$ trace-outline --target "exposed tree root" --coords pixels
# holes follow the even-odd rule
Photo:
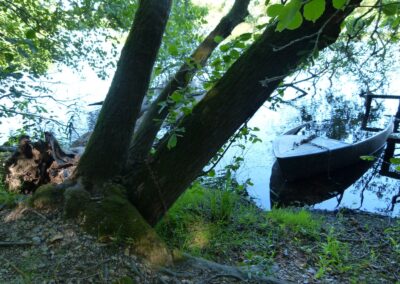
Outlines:
[[[216,274],[206,279],[203,283],[208,283],[213,280],[223,277],[236,279],[240,281],[254,281],[258,283],[281,284],[290,283],[285,281],[277,279],[273,277],[260,276],[248,273],[245,269],[241,269],[237,267],[225,265],[213,262],[202,258],[196,257],[186,254],[184,254],[184,261],[177,265],[185,266],[189,266],[201,270],[205,270]],[[165,267],[160,272],[167,272],[170,270],[165,270]],[[172,273],[175,274],[176,272]]]

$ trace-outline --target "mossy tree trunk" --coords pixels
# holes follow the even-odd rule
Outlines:
[[[84,177],[87,183],[101,183],[117,175],[125,165],[129,144],[131,140],[135,123],[144,97],[147,92],[153,67],[169,15],[172,0],[146,0],[140,2],[132,27],[122,51],[110,89],[106,97],[93,133],[78,166],[76,173],[78,177]]]

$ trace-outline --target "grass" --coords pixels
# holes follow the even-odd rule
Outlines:
[[[281,250],[282,241],[289,237],[291,240],[298,239],[299,232],[301,235],[316,236],[321,226],[321,220],[312,217],[310,213],[304,210],[280,209],[275,209],[270,212],[266,213],[257,208],[254,203],[240,195],[234,189],[230,190],[225,188],[221,190],[204,188],[200,183],[196,183],[183,194],[156,228],[159,234],[168,242],[170,246],[187,252],[191,254],[208,258],[213,260],[236,265],[256,265],[261,268],[263,272],[268,274],[274,259]]]
[[[1,180],[0,182],[0,208],[10,208],[15,207],[18,203],[24,199],[24,196],[20,194],[12,193],[7,191],[3,182]]]
[[[296,232],[300,232],[315,235],[320,231],[321,227],[321,220],[316,219],[312,216],[310,212],[303,209],[299,210],[289,209],[275,208],[267,213],[268,218],[284,227],[287,227],[291,229]]]
[[[314,281],[326,283],[334,279],[341,283],[367,283],[372,275],[376,275],[376,283],[392,281],[398,267],[394,263],[398,263],[400,254],[400,220],[387,227],[381,223],[379,217],[370,219],[347,212],[339,212],[335,215],[331,214],[317,213],[305,209],[285,208],[274,208],[269,212],[264,212],[255,206],[253,202],[239,194],[236,190],[224,187],[220,189],[208,189],[197,182],[183,194],[156,228],[159,234],[165,239],[169,246],[193,255],[204,257],[224,264],[252,267],[256,267],[256,273],[268,275],[272,270],[274,263],[278,263],[290,275],[294,271],[301,271],[296,275]],[[383,241],[376,237],[379,229],[385,237]],[[297,282],[301,280],[294,278],[289,280]],[[358,241],[362,235],[363,242]],[[380,241],[389,245],[381,245]]]
[[[339,241],[336,237],[332,228],[327,236],[326,242],[321,243],[321,252],[319,256],[319,269],[316,275],[317,279],[322,277],[326,272],[335,270],[340,273],[346,272],[352,268],[348,262],[349,258],[349,250],[348,245]]]

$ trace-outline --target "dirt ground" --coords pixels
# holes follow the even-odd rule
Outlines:
[[[107,243],[99,243],[96,238],[85,233],[76,224],[63,220],[60,212],[40,212],[30,208],[18,208],[13,210],[7,209],[0,210],[0,273],[0,283],[157,283],[284,283],[265,277],[251,277],[250,274],[235,268],[188,256],[174,266],[166,268],[152,267],[139,258],[126,246],[110,239]]]

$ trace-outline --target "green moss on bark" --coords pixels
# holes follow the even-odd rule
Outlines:
[[[82,215],[82,214],[87,207],[90,201],[90,196],[89,192],[88,192],[81,187],[77,186],[67,188],[64,193],[65,204],[64,205],[64,216],[67,218],[77,218]]]
[[[29,202],[29,204],[33,207],[37,209],[53,209],[57,208],[62,204],[64,200],[64,195],[63,197],[64,190],[60,188],[58,188],[54,185],[50,184],[45,184],[47,185],[40,186],[35,192],[32,196]]]
[[[120,238],[132,244],[136,252],[144,257],[151,263],[157,265],[166,265],[170,264],[172,260],[171,255],[165,244],[154,230],[143,218],[134,206],[127,200],[125,190],[123,187],[113,184],[107,184],[104,189],[104,197],[101,201],[89,203],[84,212],[84,227],[91,233],[100,237],[109,236]]]

